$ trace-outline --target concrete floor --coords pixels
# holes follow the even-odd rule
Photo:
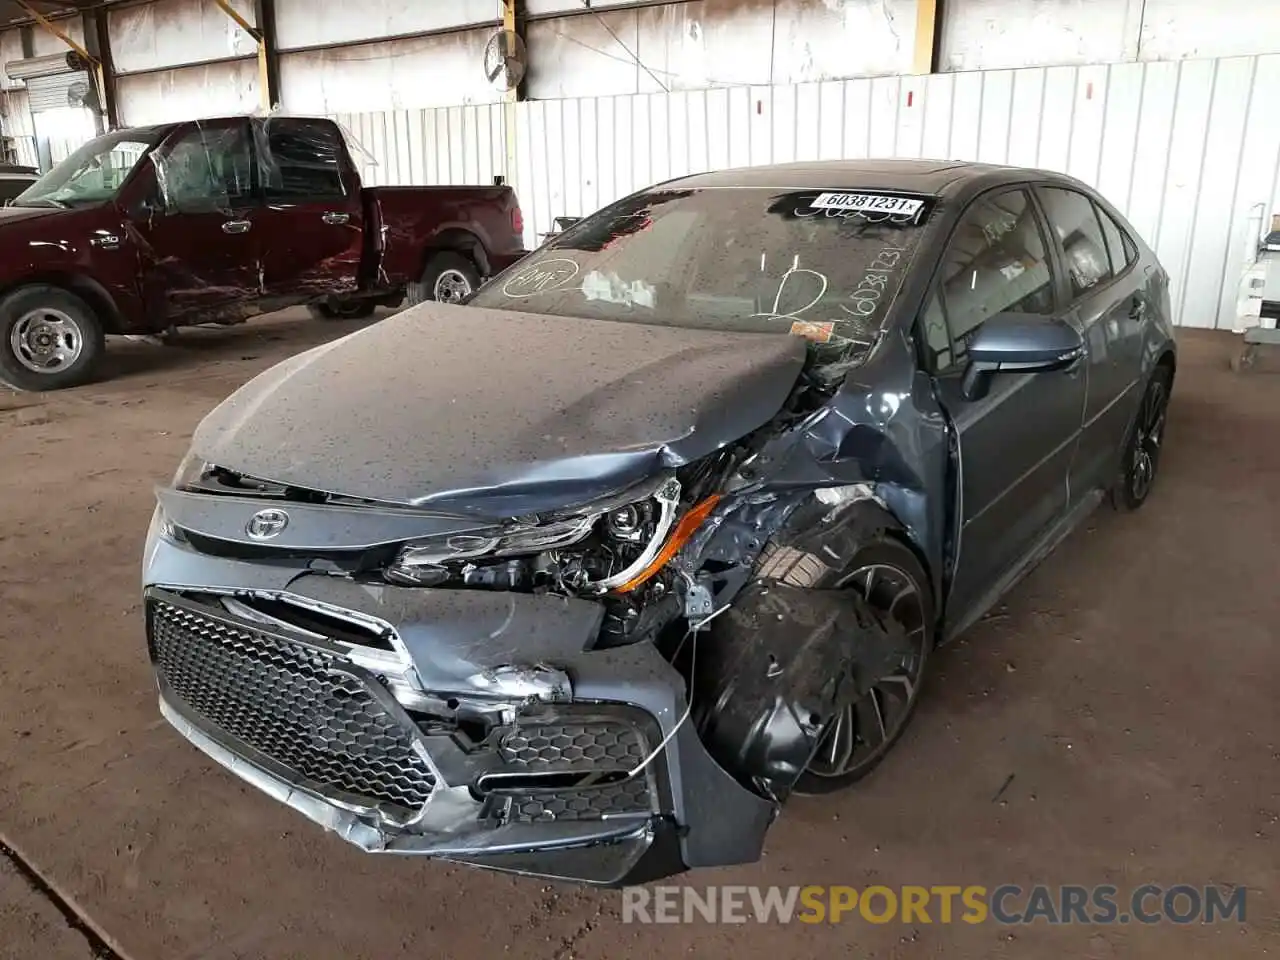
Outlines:
[[[1130,517],[1101,511],[966,637],[940,654],[918,719],[892,757],[858,790],[827,799],[796,799],[773,830],[762,863],[687,877],[691,883],[838,884],[1163,883],[1247,885],[1249,923],[1150,927],[944,925],[623,926],[619,894],[548,885],[424,862],[362,855],[230,777],[177,737],[159,719],[139,621],[138,560],[156,483],[168,480],[198,419],[240,382],[290,353],[354,328],[284,314],[232,330],[192,332],[176,348],[116,344],[106,383],[46,397],[0,393],[0,833],[119,953],[138,960],[464,956],[549,958],[854,956],[863,957],[1250,957],[1280,953],[1280,699],[1280,593],[1275,589],[1280,531],[1280,376],[1229,374],[1226,360],[1238,341],[1224,335],[1185,335],[1162,475],[1149,507]],[[0,857],[0,958],[91,957],[91,943]]]

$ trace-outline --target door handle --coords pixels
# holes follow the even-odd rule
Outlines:
[[[330,211],[324,213],[322,218],[325,223],[331,225],[345,225],[351,220],[350,214],[344,212]]]
[[[243,234],[250,230],[252,225],[250,221],[246,220],[231,220],[223,223],[221,228],[224,233],[231,234]]]

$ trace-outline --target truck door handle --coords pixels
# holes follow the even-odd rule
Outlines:
[[[223,223],[221,228],[224,233],[231,234],[243,234],[250,230],[252,225],[250,221],[246,220],[231,220]]]
[[[351,220],[350,214],[344,212],[330,211],[324,213],[322,218],[325,223],[331,225],[345,225]]]

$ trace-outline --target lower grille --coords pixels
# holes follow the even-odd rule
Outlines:
[[[651,812],[649,785],[642,776],[608,785],[574,790],[546,791],[514,795],[507,815],[516,822],[542,822],[576,820],[596,820],[616,816],[647,814]]]
[[[360,681],[333,669],[342,659],[314,648],[153,598],[148,603],[148,633],[152,659],[161,678],[188,709],[236,740],[286,768],[319,793],[369,805],[414,811],[427,801],[434,785],[428,766],[413,752],[408,733],[380,707]]]
[[[500,753],[506,764],[503,772],[531,778],[580,775],[586,781],[608,776],[611,782],[540,790],[531,782],[527,788],[497,788],[491,812],[516,822],[539,822],[573,820],[593,820],[651,812],[651,784],[648,775],[617,777],[631,774],[644,762],[648,749],[644,735],[632,724],[606,719],[579,720],[563,718],[553,721],[523,722],[500,740]]]

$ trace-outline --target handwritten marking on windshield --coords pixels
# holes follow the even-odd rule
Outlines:
[[[841,303],[840,308],[844,313],[856,318],[864,319],[873,315],[881,305],[890,275],[904,252],[905,248],[886,246],[877,255],[865,271],[863,277],[849,297],[853,304],[853,310]]]
[[[502,289],[503,295],[510,298],[523,298],[553,291],[565,286],[577,276],[580,268],[576,261],[566,258],[551,258],[539,262],[521,271],[505,283]]]
[[[819,303],[827,291],[829,284],[828,278],[819,272],[799,267],[795,265],[798,260],[798,254],[791,268],[784,274],[776,294],[771,310],[750,315],[754,317],[799,321],[803,313]],[[806,275],[817,278],[822,286],[813,298],[798,309],[786,311],[780,310],[789,283],[796,277],[801,275]]]

